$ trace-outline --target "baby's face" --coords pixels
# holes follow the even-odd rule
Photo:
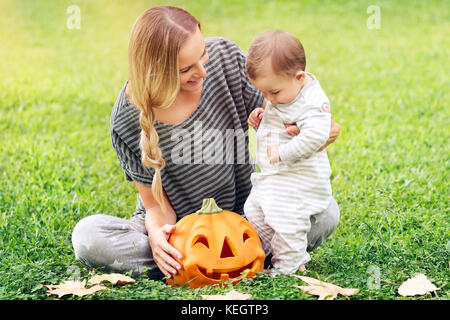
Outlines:
[[[262,73],[255,79],[251,79],[252,84],[258,89],[262,92],[263,96],[273,104],[283,104],[290,103],[298,94],[301,88],[301,84],[294,75],[290,76],[286,75],[279,75],[272,72],[268,72],[266,73]]]

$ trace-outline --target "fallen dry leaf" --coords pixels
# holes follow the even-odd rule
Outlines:
[[[292,275],[308,283],[308,286],[293,286],[313,295],[319,296],[318,300],[323,300],[327,297],[327,300],[332,300],[336,298],[339,293],[349,299],[349,296],[356,294],[358,291],[358,289],[348,288],[343,288],[336,285],[318,280],[311,277]]]
[[[204,300],[247,300],[252,297],[252,295],[239,292],[233,289],[231,291],[224,295],[201,295]]]
[[[96,275],[92,277],[88,280],[89,283],[94,284],[98,284],[102,282],[103,281],[107,281],[113,284],[119,284],[134,283],[135,281],[134,279],[125,275],[116,273],[111,273],[113,274],[108,274]]]
[[[61,298],[62,296],[72,294],[80,297],[85,295],[92,294],[98,291],[106,289],[107,287],[100,285],[96,285],[89,288],[85,288],[86,280],[81,281],[83,282],[77,281],[64,281],[58,285],[45,285],[48,289],[47,294],[48,296],[53,295],[58,295],[58,298]]]
[[[429,281],[425,275],[420,273],[409,279],[399,286],[398,293],[402,296],[406,296],[423,295],[427,293],[432,291],[439,290],[434,284]]]

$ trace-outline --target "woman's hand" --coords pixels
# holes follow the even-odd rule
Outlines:
[[[180,252],[168,243],[169,238],[171,233],[175,230],[175,225],[165,224],[160,228],[153,230],[149,233],[148,239],[152,250],[154,260],[163,274],[167,277],[177,273],[181,266],[174,257],[181,261],[182,257]]]
[[[319,152],[324,150],[328,145],[332,143],[336,140],[340,133],[340,128],[339,124],[335,121],[332,115],[331,116],[331,124],[329,138],[325,144],[325,145],[321,147],[318,151]],[[325,112],[331,113],[330,109],[327,107],[322,106],[322,110]]]
[[[168,239],[175,229],[176,215],[164,189],[163,196],[167,211],[164,213],[160,206],[153,196],[151,187],[142,185],[134,181],[146,209],[145,222],[145,226],[148,236],[148,241],[152,251],[152,255],[155,262],[163,274],[167,277],[177,273],[181,266],[176,260],[175,258],[182,260],[182,254],[168,243]]]

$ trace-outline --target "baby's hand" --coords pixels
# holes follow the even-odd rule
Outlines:
[[[278,152],[279,146],[280,145],[273,145],[267,147],[267,154],[270,164],[274,165],[282,161],[279,155],[279,150]]]
[[[285,124],[286,132],[287,133],[292,137],[293,137],[297,136],[300,132],[300,131],[299,127],[295,124]]]
[[[250,114],[249,118],[248,119],[248,124],[254,128],[258,128],[261,120],[263,116],[264,109],[262,108],[255,108]]]

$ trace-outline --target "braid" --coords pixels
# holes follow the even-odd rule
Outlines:
[[[165,162],[158,144],[159,137],[154,125],[155,116],[153,109],[165,109],[171,106],[177,97],[180,87],[178,56],[180,49],[190,35],[200,28],[200,23],[193,16],[183,9],[170,6],[157,6],[146,10],[135,22],[131,31],[128,49],[129,67],[129,82],[133,104],[141,111],[139,120],[141,128],[140,144],[142,165],[156,169],[152,183],[152,194],[165,212],[164,192],[162,185],[161,172],[165,166]]]
[[[158,145],[159,139],[158,133],[154,127],[154,117],[153,112],[151,109],[150,112],[141,111],[140,117],[139,122],[140,120],[141,132],[140,143],[142,162],[144,166],[154,168],[155,172],[152,183],[152,194],[165,211],[165,204],[163,200],[163,195],[161,175],[161,171],[165,166],[165,161],[162,156],[162,153]]]

